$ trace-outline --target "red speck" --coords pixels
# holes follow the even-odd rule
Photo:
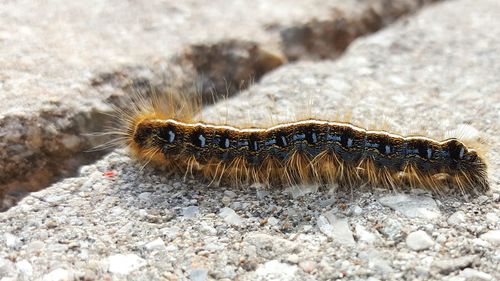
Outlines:
[[[117,174],[116,173],[115,171],[107,171],[102,174],[106,177],[113,177]]]

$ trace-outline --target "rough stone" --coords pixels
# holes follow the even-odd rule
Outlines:
[[[479,271],[474,269],[468,268],[467,268],[463,270],[460,275],[461,276],[465,277],[465,280],[475,281],[480,280],[484,280],[486,281],[493,280],[493,276],[487,273]]]
[[[198,268],[190,271],[189,276],[190,280],[195,281],[202,281],[207,280],[208,276],[208,270],[206,269],[202,269]]]
[[[432,266],[432,267],[436,268],[439,272],[444,274],[448,274],[457,270],[465,268],[470,266],[478,257],[477,255],[467,255],[469,256],[465,256],[452,259],[437,259],[433,261]]]
[[[411,249],[417,251],[428,249],[434,245],[434,241],[432,239],[425,231],[420,230],[411,233],[407,236],[406,241],[407,246]]]
[[[491,230],[481,235],[480,238],[487,241],[493,245],[498,246],[500,245],[500,230]]]
[[[57,269],[56,269],[43,276],[42,280],[45,281],[69,281],[74,279],[73,273],[70,271],[65,269],[59,268]]]
[[[145,265],[146,265],[146,261],[138,256],[134,254],[118,254],[110,256],[108,259],[109,265],[108,271],[112,273],[119,274],[127,275],[133,271],[138,269]]]
[[[380,198],[379,201],[382,205],[389,207],[394,210],[401,213],[410,218],[435,219],[440,216],[440,212],[434,199],[426,196],[412,196],[401,194],[399,195],[393,195]]]
[[[261,266],[257,268],[256,272],[255,272],[259,279],[270,280],[297,280],[297,277],[295,277],[295,272],[299,269],[295,266],[282,263],[276,260],[272,260],[267,262]]]
[[[227,207],[220,210],[219,216],[223,218],[225,222],[226,222],[231,225],[238,226],[240,226],[244,224],[244,220],[232,209]]]
[[[164,241],[160,238],[158,238],[154,240],[149,242],[144,246],[145,248],[146,249],[150,251],[155,250],[164,250],[166,247]]]
[[[462,211],[458,211],[450,215],[450,216],[447,220],[448,224],[453,225],[459,225],[465,222],[466,222],[466,216],[464,212]]]
[[[344,245],[349,246],[354,246],[355,242],[347,220],[344,218],[340,218],[329,212],[318,218],[318,227],[322,233],[334,239],[338,242]]]

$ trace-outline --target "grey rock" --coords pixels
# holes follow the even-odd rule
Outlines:
[[[232,199],[238,196],[237,195],[234,191],[229,190],[225,190],[224,193],[224,195]]]
[[[278,256],[285,254],[290,254],[295,252],[299,249],[299,245],[296,243],[285,239],[262,233],[250,233],[245,236],[244,240],[244,247],[248,249],[249,248],[255,249],[256,255],[260,256],[267,259],[272,259]]]
[[[273,217],[269,217],[268,220],[267,219],[269,225],[275,226],[279,224],[279,220],[277,218]]]
[[[425,231],[420,230],[411,233],[407,236],[406,241],[407,246],[411,249],[417,251],[428,249],[434,245],[434,241],[432,239]]]
[[[188,206],[190,207],[183,208],[182,213],[183,216],[187,218],[192,218],[199,214],[199,207],[197,206]]]
[[[410,218],[436,219],[440,216],[440,212],[435,200],[427,196],[408,195],[402,194],[386,196],[379,199],[379,202],[383,205],[389,207],[394,210]]]

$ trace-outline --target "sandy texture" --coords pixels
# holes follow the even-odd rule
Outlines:
[[[150,166],[142,170],[121,150],[115,151],[96,163],[82,168],[78,177],[63,180],[42,191],[30,194],[16,206],[0,215],[0,278],[27,280],[214,280],[333,280],[499,280],[500,210],[499,152],[500,84],[496,76],[500,71],[500,27],[497,16],[500,12],[500,4],[495,0],[477,2],[462,0],[441,3],[424,9],[416,15],[368,37],[356,40],[342,57],[335,61],[299,62],[280,67],[240,94],[203,111],[205,119],[246,123],[250,120],[265,121],[271,116],[282,117],[291,113],[333,116],[351,112],[353,122],[379,128],[384,122],[399,131],[408,132],[419,131],[438,136],[463,124],[473,125],[493,144],[489,153],[491,192],[474,198],[442,197],[429,195],[419,190],[404,195],[376,190],[369,192],[333,193],[327,188],[304,187],[284,190],[260,190],[253,186],[240,190],[227,187],[210,187],[194,178],[184,183],[180,177],[162,175]]]
[[[0,199],[7,190],[28,191],[45,187],[58,176],[70,175],[80,165],[91,162],[103,153],[81,153],[96,144],[86,133],[103,130],[107,117],[99,112],[109,112],[109,108],[102,102],[119,98],[133,86],[137,88],[150,87],[170,88],[175,90],[197,87],[208,95],[213,92],[232,95],[289,59],[334,57],[339,55],[354,38],[377,30],[404,14],[414,11],[431,0],[400,0],[394,1],[374,0],[357,2],[333,1],[227,1],[223,0],[213,1],[208,5],[203,1],[41,1],[3,1],[0,5],[0,138]]]

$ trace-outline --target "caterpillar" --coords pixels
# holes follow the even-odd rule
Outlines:
[[[488,191],[487,165],[481,149],[472,148],[454,137],[440,141],[421,136],[404,136],[384,131],[368,130],[349,123],[308,118],[261,128],[242,128],[234,126],[212,124],[194,120],[202,105],[190,99],[179,95],[170,94],[163,97],[156,95],[149,99],[143,98],[136,99],[124,109],[117,109],[117,120],[119,124],[113,133],[121,135],[118,141],[122,142],[136,159],[162,167],[168,171],[188,175],[199,175],[212,184],[225,184],[235,186],[258,184],[268,187],[320,184],[344,188],[379,187],[392,190],[399,190],[418,187],[440,194],[447,190],[464,194]]]

